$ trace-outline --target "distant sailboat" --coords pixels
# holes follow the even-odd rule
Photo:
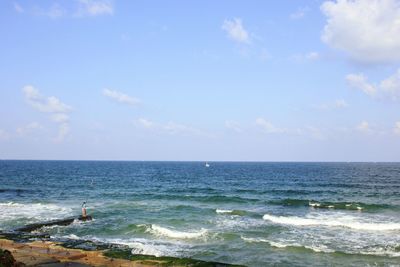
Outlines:
[[[210,166],[207,161],[205,164],[205,167],[210,167]]]

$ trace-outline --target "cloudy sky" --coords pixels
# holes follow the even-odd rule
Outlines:
[[[400,0],[276,1],[186,1],[58,0],[30,1],[0,1],[0,159],[52,159],[250,161],[400,161]]]

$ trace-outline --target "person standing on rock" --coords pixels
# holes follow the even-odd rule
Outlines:
[[[82,205],[82,217],[85,218],[86,218],[87,214],[86,207],[86,201],[84,201]]]

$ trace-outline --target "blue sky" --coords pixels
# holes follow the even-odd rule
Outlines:
[[[400,0],[284,1],[124,1],[120,0],[28,1],[0,2],[0,159],[55,159],[249,161],[400,161]]]

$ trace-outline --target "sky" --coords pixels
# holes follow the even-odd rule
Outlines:
[[[400,0],[271,1],[257,0],[186,1],[60,0],[0,1],[0,159],[120,160],[237,161],[400,161]]]

